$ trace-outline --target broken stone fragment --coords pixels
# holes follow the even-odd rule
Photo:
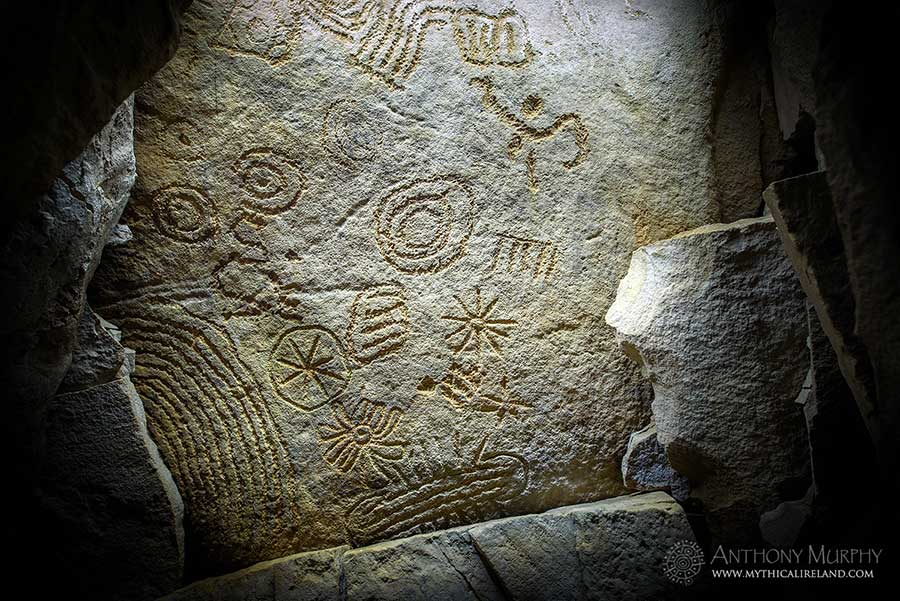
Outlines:
[[[756,540],[759,516],[782,501],[797,498],[806,489],[805,474],[808,451],[806,429],[800,407],[795,403],[809,369],[804,298],[770,216],[702,227],[635,250],[627,276],[620,283],[616,299],[606,316],[626,353],[640,362],[656,393],[652,405],[657,434],[673,467],[692,481],[691,495],[702,501],[710,531],[719,540]]]
[[[655,424],[651,424],[641,430],[634,433],[629,437],[628,446],[622,462],[622,472],[625,486],[632,490],[646,491],[661,490],[667,491],[676,499],[680,501],[686,500],[690,491],[690,486],[688,480],[673,469],[669,463],[664,447],[659,443]]]
[[[856,401],[863,419],[873,438],[877,440],[878,428],[874,376],[868,352],[856,333],[856,304],[852,293],[846,255],[825,172],[821,171],[774,182],[764,191],[764,198],[778,227],[779,236],[799,278],[799,282],[814,308],[822,327],[836,354],[839,367]]]
[[[78,327],[77,338],[71,364],[59,386],[58,393],[71,392],[109,382],[115,378],[125,360],[125,350],[116,339],[117,330],[110,331],[99,317],[86,305]]]

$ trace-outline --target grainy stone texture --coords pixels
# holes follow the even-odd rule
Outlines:
[[[658,442],[656,424],[651,424],[641,430],[631,434],[622,464],[623,481],[628,489],[641,491],[666,490],[676,499],[683,501],[688,498],[690,486],[688,480],[671,467],[664,447]]]
[[[633,248],[719,218],[708,137],[717,64],[704,2],[680,0],[636,7],[618,2],[360,0],[344,2],[195,2],[186,15],[184,43],[172,61],[138,95],[136,151],[141,175],[125,219],[134,240],[109,250],[96,282],[98,311],[122,328],[127,345],[137,350],[136,382],[148,410],[149,426],[187,501],[189,554],[202,575],[298,551],[374,541],[623,493],[619,464],[629,435],[648,421],[649,387],[619,350],[603,318]]]
[[[345,580],[348,600],[380,600],[405,599],[426,601],[430,599],[467,600],[481,599],[495,601],[504,600],[502,585],[495,583],[473,544],[470,536],[464,528],[381,543],[349,552],[344,556]],[[539,516],[529,516],[521,519],[535,518]]]
[[[77,335],[70,366],[57,390],[58,393],[71,392],[110,382],[116,377],[125,360],[125,350],[111,332],[103,324],[101,319],[85,304],[78,327]]]
[[[166,601],[199,601],[228,600],[255,601],[332,600],[362,601],[499,600],[543,601],[616,599],[622,601],[678,598],[678,587],[667,580],[663,572],[665,554],[674,543],[695,538],[679,505],[668,495],[658,492],[557,509],[543,514],[507,518],[480,524],[390,541],[352,550],[345,547],[300,554],[256,565],[234,574],[202,581],[166,597]]]
[[[46,453],[40,488],[43,526],[58,536],[46,552],[58,563],[58,578],[67,581],[67,590],[96,599],[151,600],[180,586],[184,566],[183,503],[172,478],[147,431],[143,406],[129,378],[124,350],[104,328],[88,307],[85,311],[87,326],[80,329],[77,376],[81,384],[93,380],[95,385],[80,387],[52,398],[46,416]],[[118,357],[118,370],[115,379],[107,379],[110,357]]]
[[[639,360],[654,386],[653,413],[660,441],[665,447],[672,466],[692,480],[691,496],[702,500],[712,535],[720,540],[751,540],[758,536],[757,518],[782,500],[778,496],[803,477],[807,454],[806,435],[800,407],[795,403],[809,370],[804,298],[769,217],[701,228],[637,250],[606,319],[614,327],[626,353]]]
[[[532,519],[510,518],[476,526],[469,531],[485,563],[491,567],[511,599],[614,599],[629,600],[677,598],[680,585],[675,585],[666,578],[663,569],[666,552],[677,542],[695,539],[682,509],[668,494],[658,492],[628,497],[620,497],[586,505],[559,508]]]
[[[759,216],[762,210],[761,194],[767,183],[780,178],[781,165],[786,151],[779,128],[770,72],[767,28],[771,7],[766,2],[739,2],[725,0],[710,2],[708,6],[716,25],[711,36],[711,43],[721,45],[721,55],[715,89],[711,138],[712,154],[717,186],[717,203],[721,211],[717,221],[726,222]]]
[[[350,547],[341,547],[325,550],[297,554],[257,564],[237,572],[216,578],[205,579],[179,590],[166,597],[165,601],[328,601],[342,599],[341,590],[342,556]]]
[[[28,482],[36,472],[42,438],[42,420],[48,401],[57,390],[71,363],[85,302],[85,289],[99,261],[106,238],[123,211],[135,178],[135,160],[133,146],[133,102],[130,98],[117,111],[110,122],[94,138],[77,159],[68,164],[47,193],[41,197],[31,219],[18,221],[3,250],[3,262],[0,271],[0,306],[6,307],[0,329],[4,342],[4,359],[0,383],[9,395],[7,424],[13,424],[3,442],[10,445],[10,463],[22,472],[22,481]],[[68,384],[75,386],[80,378],[75,367]]]

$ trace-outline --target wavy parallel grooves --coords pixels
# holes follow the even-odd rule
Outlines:
[[[386,16],[381,15],[361,38],[354,53],[354,58],[371,72],[390,82],[397,78],[407,77],[415,68],[421,58],[421,48],[428,30],[431,26],[443,26],[449,23],[453,10],[443,2],[423,2],[419,0],[414,0],[407,2],[395,2]]]
[[[429,482],[415,490],[392,495],[383,495],[363,500],[350,513],[351,524],[356,516],[355,530],[367,540],[408,534],[415,529],[426,528],[453,515],[463,515],[471,510],[483,508],[485,504],[499,502],[510,499],[523,489],[527,472],[524,463],[504,466],[485,466],[456,473],[442,479]],[[521,472],[521,481],[516,475]]]

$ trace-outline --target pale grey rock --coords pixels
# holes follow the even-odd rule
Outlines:
[[[98,264],[105,241],[123,211],[135,178],[135,160],[133,146],[133,101],[129,98],[115,113],[110,121],[91,141],[78,158],[67,164],[48,192],[41,197],[30,218],[17,221],[3,248],[3,264],[0,270],[0,306],[7,307],[0,330],[4,343],[5,358],[0,383],[11,399],[7,404],[10,413],[6,422],[13,424],[8,439],[16,455],[10,462],[22,471],[23,482],[35,474],[42,439],[42,420],[48,403],[70,366],[85,302],[85,290]]]
[[[629,437],[628,446],[622,462],[622,473],[625,486],[631,490],[645,491],[662,490],[668,491],[673,497],[680,501],[686,500],[689,495],[690,487],[688,480],[673,469],[669,463],[665,448],[659,443],[655,424],[651,424]]]
[[[804,298],[789,261],[781,247],[772,218],[765,217],[699,228],[673,238],[638,249],[607,316],[627,354],[641,363],[654,388],[653,413],[660,439],[674,468],[692,480],[691,496],[702,500],[712,535],[722,540],[751,540],[758,536],[758,517],[782,500],[778,492],[803,479],[807,455],[805,426],[800,407],[795,404],[809,370]]]
[[[302,599],[361,601],[423,600],[542,601],[618,599],[623,601],[678,598],[679,588],[667,579],[664,572],[665,555],[675,543],[695,540],[681,506],[665,493],[656,492],[555,509],[546,513],[513,517],[385,542],[350,550],[346,547],[304,553],[255,565],[236,573],[195,583],[166,597],[166,601],[290,601]]]
[[[193,4],[186,15],[184,43],[172,61],[137,95],[136,148],[142,172],[124,220],[134,236],[129,243],[110,246],[95,284],[98,311],[122,328],[125,344],[139,353],[134,377],[148,411],[149,426],[186,499],[192,550],[205,573],[226,571],[298,551],[363,544],[622,494],[620,464],[629,434],[649,421],[650,388],[619,349],[603,318],[634,247],[719,219],[709,134],[718,57],[705,36],[712,24],[702,0],[671,0],[636,9],[617,1],[457,0],[328,3],[257,2]]]
[[[46,416],[46,464],[41,476],[40,498],[46,527],[57,534],[54,545],[46,551],[58,562],[59,577],[67,579],[71,590],[89,593],[97,599],[149,600],[171,591],[181,584],[184,561],[183,504],[175,484],[146,429],[146,419],[141,402],[123,367],[115,380],[53,397]]]
[[[485,564],[500,584],[507,599],[528,599],[537,595],[547,599],[567,600],[584,598],[585,592],[580,585],[582,571],[579,561],[579,552],[576,542],[576,523],[570,516],[553,515],[549,513],[532,516],[526,520],[519,518],[508,518],[476,526],[469,531],[474,544]]]
[[[679,588],[666,578],[663,569],[665,555],[671,546],[682,540],[695,540],[681,507],[667,493],[655,492],[556,509],[540,515],[499,520],[472,527],[469,532],[483,559],[502,586],[507,598],[521,600],[606,599],[637,600],[651,598],[671,598]]]
[[[394,599],[408,599],[412,601],[427,601],[435,599],[500,601],[505,598],[503,591],[496,586],[465,529],[461,528],[382,543],[350,551],[344,555],[344,575],[347,601],[390,601]],[[522,519],[531,519],[539,516],[529,516]]]
[[[197,582],[165,597],[165,601],[329,601],[341,599],[341,573],[342,556],[349,547],[342,547],[319,551],[303,553],[260,563],[234,573]]]
[[[109,382],[115,379],[125,360],[125,350],[118,341],[115,334],[106,328],[101,319],[86,304],[78,328],[77,339],[70,366],[58,388],[58,393],[71,392]]]

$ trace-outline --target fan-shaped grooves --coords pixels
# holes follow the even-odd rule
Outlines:
[[[115,303],[115,313],[105,312],[122,327],[125,344],[138,352],[133,379],[146,408],[149,428],[186,499],[187,512],[202,545],[210,557],[233,556],[234,547],[244,548],[247,557],[258,557],[261,552],[272,553],[271,539],[294,540],[292,534],[300,524],[292,464],[271,413],[248,367],[240,360],[230,339],[214,325],[173,304],[150,308],[127,301]],[[267,528],[258,528],[259,516],[271,516]]]

